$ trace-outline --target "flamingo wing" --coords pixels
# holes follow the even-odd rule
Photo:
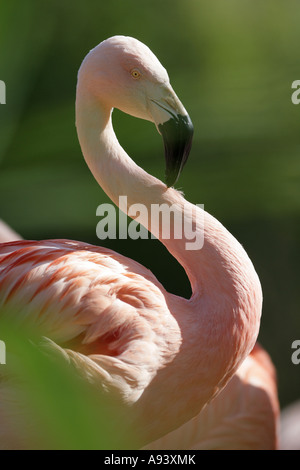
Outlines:
[[[166,301],[166,292],[151,272],[139,264],[108,249],[96,247],[85,243],[63,240],[50,241],[19,241],[0,245],[0,315],[12,315],[19,325],[29,323],[38,327],[42,335],[48,339],[48,346],[60,351],[64,355],[83,373],[101,385],[102,389],[117,392],[126,403],[134,403],[140,396],[158,370],[174,357],[180,346],[180,332],[176,321],[170,313]]]

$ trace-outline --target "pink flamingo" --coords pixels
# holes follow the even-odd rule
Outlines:
[[[300,400],[297,400],[284,407],[281,413],[280,422],[280,436],[279,438],[280,450],[300,450]]]
[[[112,200],[118,205],[119,196],[127,195],[127,213],[135,202],[143,205],[150,215],[152,204],[175,206],[178,214],[187,213],[197,233],[204,233],[204,246],[199,250],[186,249],[190,240],[184,232],[179,240],[172,229],[169,237],[163,237],[161,228],[143,213],[137,220],[157,236],[185,270],[192,286],[192,297],[187,299],[168,293],[151,272],[136,262],[108,249],[70,240],[21,241],[0,245],[0,307],[2,315],[12,310],[24,316],[24,321],[38,322],[43,334],[76,365],[102,384],[103,392],[118,396],[122,404],[136,417],[144,445],[175,429],[196,415],[227,383],[255,345],[259,329],[262,303],[260,282],[250,259],[238,241],[211,215],[186,201],[181,193],[170,187],[176,182],[191,148],[192,125],[187,113],[170,84],[167,72],[147,46],[133,38],[116,36],[102,42],[87,55],[79,71],[76,102],[76,126],[83,154],[94,177]],[[154,122],[164,139],[166,160],[166,185],[135,164],[119,144],[113,129],[111,115],[114,107],[134,116]]]
[[[215,399],[211,402],[194,418],[179,428],[143,448],[150,450],[172,449],[199,450],[274,450],[278,449],[278,438],[279,404],[277,388],[276,370],[268,354],[260,345],[256,344],[251,354],[247,357],[233,377]]]
[[[4,222],[1,219],[0,221],[0,243],[3,243],[11,241],[21,240],[22,238],[21,236],[12,229]]]

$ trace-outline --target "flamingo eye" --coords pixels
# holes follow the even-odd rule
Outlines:
[[[139,79],[141,76],[141,74],[139,70],[135,68],[131,70],[131,76],[135,79]]]

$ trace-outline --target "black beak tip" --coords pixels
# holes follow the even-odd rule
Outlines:
[[[188,158],[191,149],[194,129],[192,122],[188,116],[176,115],[162,125],[159,125],[159,130],[162,135],[164,142],[165,152],[166,168],[165,179],[167,187],[174,186],[177,181],[184,166]]]
[[[169,173],[166,169],[165,177],[165,181],[166,185],[168,188],[174,186],[176,183],[180,175],[180,172],[178,172],[174,174],[173,172],[171,173]]]

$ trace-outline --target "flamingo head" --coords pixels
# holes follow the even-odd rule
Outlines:
[[[122,36],[115,36],[102,42],[87,55],[79,71],[79,78],[84,77],[86,85],[93,95],[99,99],[101,103],[109,108],[116,108],[136,117],[154,122],[164,141],[166,165],[166,183],[168,187],[175,184],[188,157],[191,148],[193,133],[193,127],[190,117],[171,86],[167,72],[156,57],[147,46],[134,38]]]

